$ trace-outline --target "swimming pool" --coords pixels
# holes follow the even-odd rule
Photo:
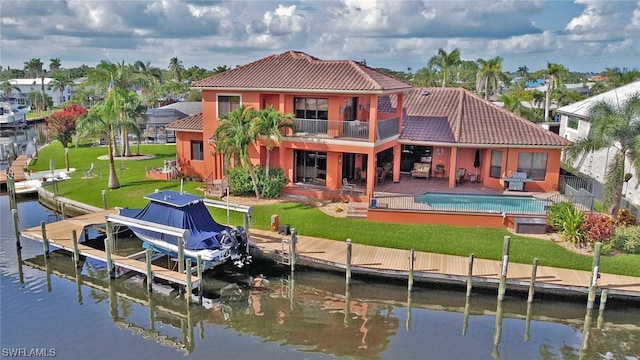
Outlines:
[[[421,203],[429,205],[433,210],[459,212],[496,213],[504,213],[509,215],[518,214],[546,214],[545,207],[550,206],[550,201],[538,199],[531,196],[486,195],[480,194],[440,193],[425,193],[427,194],[415,196],[415,201]]]

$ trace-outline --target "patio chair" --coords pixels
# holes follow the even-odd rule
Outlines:
[[[84,178],[90,178],[94,177],[94,163],[91,163],[90,169],[85,172],[84,173]]]
[[[466,169],[464,168],[460,168],[456,170],[456,183],[462,183],[466,174]]]
[[[355,192],[365,192],[361,189],[360,189],[354,184],[349,183],[347,179],[345,178],[343,178],[342,186],[341,187],[340,191],[341,195],[344,191]]]

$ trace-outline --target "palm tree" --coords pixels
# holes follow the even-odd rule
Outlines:
[[[258,116],[257,111],[253,108],[242,105],[240,107],[224,115],[220,120],[220,122],[212,138],[216,145],[216,153],[223,153],[225,157],[225,164],[229,164],[231,155],[238,161],[235,165],[243,166],[247,168],[250,174],[256,197],[260,199],[260,194],[258,189],[257,178],[254,168],[250,160],[248,150],[249,145],[256,141],[256,135],[253,123]]]
[[[180,60],[176,57],[174,57],[170,59],[169,67],[168,68],[172,74],[174,80],[180,82],[182,78],[182,72],[184,71],[184,67],[181,60]]]
[[[144,63],[138,59],[133,65],[133,69],[136,80],[137,85],[139,85],[142,93],[145,98],[145,102],[148,107],[150,104],[149,95],[154,91],[158,84],[162,84],[162,72],[159,68],[151,66],[150,62]]]
[[[116,88],[109,92],[106,99],[102,102],[92,107],[89,112],[76,123],[77,139],[83,138],[89,135],[99,135],[105,138],[108,146],[109,164],[110,168],[108,185],[109,189],[118,189],[120,186],[116,171],[114,157],[115,138],[117,129],[122,126],[123,120],[123,110],[128,94],[126,90],[120,88]]]
[[[261,110],[258,114],[258,118],[254,123],[254,128],[253,129],[256,134],[256,138],[260,136],[266,137],[266,147],[267,151],[266,158],[266,165],[265,174],[267,179],[269,178],[270,158],[270,154],[273,147],[272,139],[277,143],[280,142],[282,138],[282,129],[289,128],[293,128],[292,120],[295,115],[288,113],[281,113],[274,109],[272,105],[268,105],[265,109]]]
[[[521,103],[523,99],[523,92],[511,92],[509,93],[500,95],[499,100],[504,103],[504,108],[509,111],[517,115],[521,116],[522,114],[523,107]]]
[[[38,58],[33,58],[28,61],[24,63],[24,69],[27,74],[31,77],[36,78],[41,78],[41,86],[42,94],[46,93],[45,92],[44,81],[44,77],[45,73],[43,69],[43,65],[42,61]]]
[[[525,64],[524,66],[520,66],[516,72],[516,75],[526,80],[529,76],[529,70],[527,66]]]
[[[139,155],[139,148],[142,132],[138,124],[138,119],[145,119],[146,123],[146,113],[147,107],[135,92],[130,91],[125,94],[123,101],[121,116],[121,132],[123,148],[122,151],[122,155],[128,157],[132,156],[128,139],[128,134],[133,133],[137,138],[138,147],[137,152]]]
[[[603,204],[609,208],[611,216],[616,216],[621,202],[625,172],[625,164],[627,159],[635,169],[636,176],[640,178],[640,92],[628,96],[623,104],[617,104],[607,101],[599,101],[592,105],[588,114],[590,125],[589,134],[584,138],[577,141],[567,148],[567,153],[572,161],[583,154],[603,149],[614,149],[615,153],[607,169],[605,177]]]
[[[499,94],[500,82],[501,78],[504,77],[502,70],[502,58],[498,56],[489,60],[479,59],[477,61],[480,67],[476,79],[476,91],[479,92],[482,88],[484,91],[485,99],[489,101],[489,87],[497,94]]]
[[[16,91],[21,92],[20,88],[16,86],[11,84],[8,80],[4,80],[1,84],[0,86],[3,92],[3,97],[7,99],[9,98],[13,90],[18,90]]]
[[[436,81],[437,76],[433,70],[427,67],[423,67],[416,72],[413,77],[411,84],[416,87],[431,87],[436,85],[437,79]]]
[[[547,85],[545,105],[544,121],[547,122],[549,117],[550,104],[551,100],[551,95],[555,91],[556,87],[563,87],[563,77],[569,72],[562,64],[551,63],[547,62],[547,68],[545,71],[545,78]]]
[[[64,94],[64,90],[68,87],[74,86],[74,83],[67,74],[64,73],[57,70],[53,74],[53,79],[49,85],[49,89],[55,88],[59,90],[60,94],[59,100],[61,105],[65,102]]]
[[[454,67],[460,65],[461,62],[459,49],[455,48],[448,54],[444,49],[440,48],[437,55],[431,57],[428,63],[429,66],[435,68],[439,71],[442,77],[442,87],[446,87],[450,72],[451,72]]]
[[[60,71],[62,67],[61,66],[61,62],[59,58],[52,58],[50,59],[49,70],[52,72]]]

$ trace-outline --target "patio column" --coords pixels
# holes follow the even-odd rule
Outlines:
[[[394,151],[393,162],[392,177],[392,181],[397,184],[400,180],[400,173],[401,151],[401,144],[397,144],[393,147]]]
[[[450,165],[448,171],[448,187],[450,188],[454,188],[456,184],[456,179],[457,161],[457,157],[458,147],[451,147],[450,150],[450,156],[449,163]]]
[[[375,186],[376,178],[376,168],[375,155],[371,151],[367,157],[367,165],[366,190],[367,194],[373,194]]]

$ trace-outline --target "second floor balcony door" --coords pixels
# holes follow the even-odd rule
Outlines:
[[[303,121],[296,121],[296,127],[295,132],[301,132],[311,134],[327,134],[328,106],[328,99],[324,98],[294,98],[294,111],[296,119],[305,120]]]

